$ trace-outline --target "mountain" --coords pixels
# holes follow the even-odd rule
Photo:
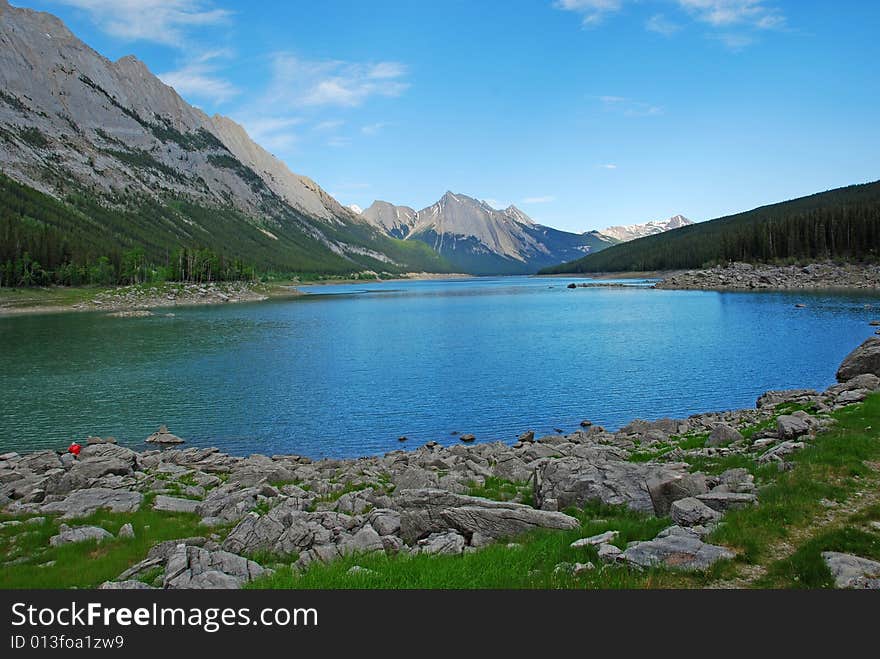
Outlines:
[[[499,211],[487,203],[465,195],[447,192],[438,202],[420,211],[378,200],[362,212],[362,218],[393,237],[426,244],[458,270],[475,274],[531,274],[548,265],[575,258],[607,247],[614,242],[593,232],[582,234],[569,233],[537,224],[514,205]]]
[[[621,226],[613,226],[599,232],[602,235],[612,239],[616,242],[626,242],[640,238],[661,233],[693,224],[691,220],[681,215],[676,215],[664,221],[652,221],[647,223]]]
[[[850,186],[758,208],[742,213],[688,226],[621,244],[575,261],[543,270],[542,274],[668,270],[697,268],[734,261],[758,263],[800,262],[830,259],[845,261],[876,261],[880,255],[880,181]]]
[[[263,271],[344,274],[368,270],[398,273],[409,271],[449,271],[451,266],[427,247],[394,240],[336,201],[311,179],[291,172],[286,165],[252,141],[244,129],[228,117],[210,116],[190,105],[132,55],[112,62],[83,43],[53,15],[14,7],[0,0],[0,189],[4,203],[0,220],[0,262],[15,270],[27,259],[37,259],[49,280],[64,283],[55,276],[64,267],[87,268],[101,257],[107,257],[118,272],[124,252],[141,248],[149,261],[161,265],[178,248],[207,249],[228,259],[244,259]]]

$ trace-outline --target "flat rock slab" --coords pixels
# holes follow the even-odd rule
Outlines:
[[[200,501],[180,498],[162,495],[157,495],[152,506],[154,510],[167,512],[194,513],[201,502]]]
[[[834,577],[836,588],[880,589],[880,562],[875,561],[848,554],[837,552],[823,552],[822,556]]]
[[[664,537],[637,543],[626,549],[621,555],[621,559],[628,564],[641,568],[663,567],[686,571],[704,570],[721,560],[733,559],[736,555],[726,548],[705,543],[696,537],[688,535],[669,535]]]
[[[575,457],[549,460],[536,469],[535,497],[538,507],[545,507],[544,503],[553,500],[559,509],[575,506],[581,507],[592,500],[612,505],[625,505],[634,510],[650,513],[654,513],[654,505],[647,485],[647,481],[666,481],[686,476],[687,465],[673,463],[667,464],[633,463],[618,459],[610,459],[599,450],[586,457]]]
[[[105,509],[118,513],[135,512],[140,506],[143,500],[143,495],[137,492],[132,492],[124,490],[116,490],[104,488],[92,488],[73,492],[61,500],[45,504],[40,507],[40,511],[44,513],[61,513],[63,519],[70,519],[89,516],[98,510]]]
[[[728,510],[744,508],[753,505],[757,502],[757,496],[753,494],[736,492],[712,491],[714,492],[698,495],[695,498],[714,510],[722,513]]]
[[[209,551],[200,547],[179,544],[168,558],[164,579],[164,588],[169,589],[236,589],[248,582],[267,573],[260,565],[243,557],[224,551]]]
[[[91,526],[77,527],[70,527],[65,524],[61,524],[58,535],[50,537],[50,546],[55,547],[67,544],[84,542],[89,541],[95,541],[100,542],[104,540],[113,538],[113,535],[106,530],[100,527]]]

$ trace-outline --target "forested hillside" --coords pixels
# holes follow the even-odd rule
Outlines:
[[[311,221],[290,208],[291,221],[270,225],[271,230],[253,224],[236,209],[207,208],[191,201],[167,198],[161,203],[146,197],[120,198],[110,207],[85,194],[71,194],[62,202],[0,174],[0,286],[109,284],[169,280],[203,281],[247,278],[270,272],[307,275],[316,273],[345,275],[366,268],[389,272],[402,272],[401,263],[412,269],[449,270],[443,260],[423,245],[409,244],[373,234],[371,227],[363,226],[362,231],[371,235],[357,236],[353,231],[345,235],[349,245],[363,241],[363,254],[357,255],[357,262],[334,253],[300,229]],[[370,255],[377,242],[396,265]],[[322,225],[323,236],[334,230]]]
[[[689,226],[615,246],[575,261],[545,269],[540,274],[669,270],[703,267],[732,261],[751,262],[795,262],[831,259],[860,261],[877,259],[880,254],[880,182],[842,188],[755,209],[747,212]]]

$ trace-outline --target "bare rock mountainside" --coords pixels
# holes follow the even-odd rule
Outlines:
[[[664,221],[653,221],[642,224],[638,224],[610,227],[599,232],[601,236],[608,238],[615,242],[626,242],[640,238],[661,233],[691,225],[693,222],[684,216],[679,214],[672,217]]]
[[[112,62],[83,43],[53,15],[14,7],[0,0],[0,169],[6,178],[70,204],[72,198],[85,197],[118,215],[127,232],[121,246],[141,245],[158,252],[179,245],[212,247],[228,255],[261,260],[260,266],[280,269],[347,272],[367,270],[398,272],[413,270],[447,271],[448,265],[429,250],[400,245],[344,207],[311,180],[290,171],[287,166],[250,139],[244,129],[229,118],[209,115],[190,105],[131,55]],[[121,233],[83,214],[80,226],[64,226],[64,231],[97,235]],[[147,206],[152,212],[138,214],[139,221],[156,223],[145,228],[123,218]]]
[[[447,192],[438,202],[420,211],[404,206],[396,206],[386,201],[376,201],[362,213],[361,217],[389,235],[407,241],[424,243],[460,270],[477,274],[529,274],[549,265],[573,260],[608,247],[615,242],[594,232],[579,234],[562,231],[535,223],[529,216],[514,206],[501,210],[495,209],[487,203],[466,195]]]

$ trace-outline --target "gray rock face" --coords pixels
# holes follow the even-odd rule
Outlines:
[[[65,524],[61,524],[59,530],[59,534],[50,538],[50,546],[57,547],[66,544],[90,541],[95,541],[99,542],[113,537],[111,533],[102,528],[93,526],[75,527],[70,527]]]
[[[570,546],[572,548],[580,548],[590,546],[599,546],[611,543],[619,536],[619,532],[612,530],[589,537],[580,539],[573,542]]]
[[[634,544],[621,553],[621,559],[628,564],[641,568],[662,567],[683,570],[704,570],[721,560],[734,559],[734,553],[723,547],[706,544],[696,537],[687,535],[670,535],[665,537]]]
[[[722,513],[728,510],[744,508],[757,503],[757,495],[750,493],[730,492],[714,491],[704,494],[699,495],[695,498],[715,511]]]
[[[835,580],[836,588],[880,589],[880,562],[875,561],[848,554],[837,552],[823,552],[822,556],[830,570]]]
[[[141,506],[143,495],[139,493],[123,490],[115,490],[104,488],[93,488],[74,491],[63,499],[44,504],[39,508],[42,513],[61,513],[63,519],[69,519],[87,516],[101,509],[106,509],[117,513],[134,512]]]
[[[101,456],[76,462],[60,479],[56,484],[50,485],[49,489],[50,493],[62,494],[88,487],[94,480],[107,475],[122,475],[131,474],[132,466],[130,462],[118,458]]]
[[[433,533],[419,541],[415,549],[416,553],[431,554],[448,554],[457,555],[463,553],[467,543],[465,537],[454,531],[447,531]]]
[[[661,517],[669,514],[672,503],[680,499],[696,496],[708,492],[709,488],[705,476],[701,474],[686,474],[677,475],[671,478],[661,479],[652,479],[647,481],[646,485],[652,502],[655,515]]]
[[[777,432],[780,438],[788,440],[797,438],[803,435],[809,434],[812,429],[813,425],[812,417],[801,410],[790,415],[782,415],[777,418]]]
[[[880,337],[871,337],[863,343],[846,357],[838,369],[836,376],[838,382],[846,382],[860,375],[869,374],[880,376]]]
[[[225,522],[235,522],[241,519],[256,506],[259,489],[255,487],[242,489],[237,489],[231,485],[219,487],[211,491],[205,499],[195,507],[195,512],[204,518],[212,518],[221,520]]]
[[[394,498],[394,504],[401,512],[401,536],[407,543],[412,543],[428,535],[453,528],[468,536],[477,533],[485,537],[494,538],[510,537],[537,528],[571,529],[580,525],[576,519],[564,514],[538,510],[522,504],[493,501],[476,497],[455,494],[443,490],[421,489],[401,491]]]
[[[607,504],[626,505],[634,510],[650,513],[654,511],[654,505],[648,490],[647,481],[667,481],[687,474],[685,465],[672,464],[632,463],[619,460],[608,460],[599,453],[590,458],[565,458],[547,461],[536,469],[535,493],[536,503],[540,508],[546,499],[555,499],[560,509],[572,506],[582,506],[588,502],[597,500]]]
[[[162,495],[157,495],[152,506],[154,510],[167,512],[194,513],[201,503],[201,501],[173,497]]]
[[[742,440],[743,436],[734,428],[726,424],[717,424],[707,439],[706,446],[714,447],[721,446]]]
[[[670,515],[673,521],[680,526],[687,527],[710,524],[718,520],[721,515],[697,498],[691,497],[675,501],[671,504]]]
[[[209,551],[200,547],[178,545],[168,559],[164,579],[164,587],[170,589],[236,589],[248,582],[265,574],[266,570],[256,563],[226,551]]]

